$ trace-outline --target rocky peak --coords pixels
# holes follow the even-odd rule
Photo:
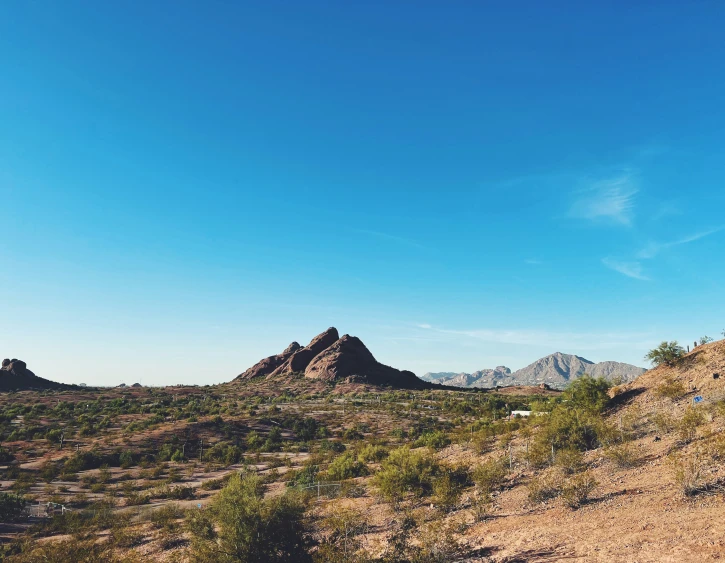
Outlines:
[[[247,379],[264,375],[270,377],[303,372],[305,377],[333,382],[345,380],[375,384],[414,388],[425,387],[427,384],[416,377],[412,372],[399,370],[379,363],[359,338],[346,334],[339,338],[337,329],[332,327],[315,337],[306,347],[294,349],[292,345],[280,355],[267,358],[245,372],[236,379]],[[273,364],[277,366],[270,370]]]

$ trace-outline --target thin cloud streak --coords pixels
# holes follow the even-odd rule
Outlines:
[[[656,344],[650,333],[593,333],[545,331],[533,329],[484,329],[462,330],[444,329],[432,327],[428,331],[442,335],[461,336],[482,341],[503,344],[544,347],[562,351],[574,349],[589,350],[600,350],[620,348],[624,347],[638,349],[651,347]]]
[[[655,257],[662,251],[677,246],[691,243],[721,231],[725,228],[725,226],[720,226],[715,228],[714,228],[691,235],[671,242],[663,243],[651,242],[637,253],[637,258],[642,259],[650,259]]]
[[[641,264],[635,261],[629,262],[620,261],[610,258],[603,258],[602,263],[607,267],[625,276],[642,281],[648,281],[651,279],[643,274],[643,269]]]

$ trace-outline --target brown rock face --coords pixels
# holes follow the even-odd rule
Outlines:
[[[280,354],[268,357],[262,360],[238,376],[236,379],[250,379],[256,377],[261,377],[270,375],[276,369],[290,358],[292,354],[301,348],[297,342],[293,342]]]
[[[23,361],[16,359],[3,359],[0,371],[0,391],[12,390],[35,389],[63,389],[72,388],[73,386],[55,382],[36,376],[32,371],[27,368],[27,364]]]
[[[347,379],[379,385],[390,385],[409,388],[427,386],[410,371],[401,371],[378,362],[359,338],[353,336],[345,335],[311,361],[305,372],[305,377],[321,379],[327,381],[338,381]]]
[[[240,375],[237,379],[249,379],[253,377],[272,376],[303,372],[306,377],[332,382],[345,380],[380,385],[388,385],[407,388],[423,388],[431,385],[419,379],[411,372],[398,370],[378,362],[359,338],[347,335],[338,339],[338,331],[334,328],[330,328],[312,340],[308,346],[301,348],[291,346],[280,355],[268,357]]]
[[[330,327],[324,332],[318,335],[306,346],[297,350],[285,361],[274,370],[273,375],[303,372],[315,357],[334,343],[339,338],[339,334],[336,328]]]

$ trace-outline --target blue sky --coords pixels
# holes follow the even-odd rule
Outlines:
[[[0,5],[0,259],[0,356],[23,358],[38,375],[69,382],[170,384],[223,382],[296,339],[303,343],[330,325],[363,339],[380,361],[416,372],[474,370],[503,364],[515,369],[555,351],[640,364],[646,350],[665,338],[689,342],[702,335],[718,336],[725,326],[725,135],[724,5],[719,2],[508,2],[265,2],[6,2]]]

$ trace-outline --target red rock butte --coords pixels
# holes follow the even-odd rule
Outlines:
[[[336,328],[332,327],[317,336],[306,346],[302,347],[296,342],[292,342],[282,353],[265,358],[236,377],[236,381],[296,374],[303,374],[305,378],[317,379],[332,383],[341,381],[367,383],[377,385],[404,388],[429,388],[430,384],[421,380],[410,371],[402,371],[378,362],[373,355],[359,338],[345,334],[341,338]]]

